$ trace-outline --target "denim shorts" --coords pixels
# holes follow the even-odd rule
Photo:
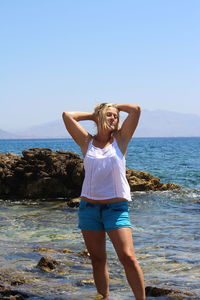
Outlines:
[[[105,204],[100,203],[94,204],[81,199],[78,214],[79,218],[79,222],[78,227],[83,230],[101,230],[108,231],[124,227],[132,227],[129,217],[128,208],[128,201],[122,201],[113,203]]]

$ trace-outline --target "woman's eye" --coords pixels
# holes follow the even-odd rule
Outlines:
[[[108,117],[112,116],[112,113],[107,113],[106,116]],[[115,119],[118,119],[118,116],[117,115],[113,115]]]

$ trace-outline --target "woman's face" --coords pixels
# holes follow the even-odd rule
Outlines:
[[[105,112],[105,118],[106,124],[107,124],[109,129],[112,131],[116,130],[119,120],[118,111],[115,107],[108,107]]]

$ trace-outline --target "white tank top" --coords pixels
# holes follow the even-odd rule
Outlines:
[[[107,146],[102,149],[94,146],[93,143],[93,138],[89,144],[87,152],[84,158],[85,177],[82,188],[81,195],[85,197],[90,199],[99,200],[117,198],[123,198],[129,201],[131,201],[130,187],[127,180],[126,175],[125,158],[118,146],[117,141],[114,139],[113,143]]]

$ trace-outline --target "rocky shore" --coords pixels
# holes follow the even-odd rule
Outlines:
[[[64,198],[65,200],[69,200],[73,198],[79,197],[84,176],[83,161],[79,155],[75,153],[64,151],[58,151],[54,152],[50,149],[46,148],[34,148],[22,151],[22,157],[11,153],[5,154],[0,152],[0,199],[11,199],[15,198],[26,199],[35,199]],[[173,183],[161,183],[159,178],[155,177],[147,172],[139,171],[131,169],[127,169],[126,173],[128,181],[132,191],[167,190],[177,189],[181,186]]]
[[[71,259],[67,256],[68,254],[72,255],[76,258],[76,262],[82,265],[87,265],[90,257],[86,249],[80,252],[74,252],[68,249],[61,249],[41,248],[33,250],[40,254],[41,258],[35,266],[33,273],[29,271],[29,274],[25,273],[21,276],[20,272],[7,269],[1,270],[0,279],[0,299],[9,300],[40,299],[54,299],[55,296],[55,299],[71,299],[70,297],[71,289],[69,285],[63,285],[59,287],[69,293],[68,297],[60,297],[55,294],[54,296],[46,296],[42,293],[36,294],[32,288],[31,290],[30,284],[35,282],[36,278],[34,278],[36,270],[40,275],[43,279],[42,281],[55,276],[68,276],[65,269],[67,265],[71,264]],[[199,299],[196,294],[188,291],[161,287],[152,286],[148,285],[145,289],[146,295],[148,297],[157,297],[164,300],[171,299],[177,299],[181,300],[192,299],[196,300]],[[73,281],[73,285],[79,289],[90,287],[94,287],[94,283],[93,279],[78,279]],[[60,261],[53,258],[56,253],[65,255],[65,261]],[[115,280],[111,279],[111,284],[116,284]],[[55,293],[60,292],[60,290],[56,289]],[[85,297],[80,299],[86,299]],[[32,274],[32,277],[29,275]]]

